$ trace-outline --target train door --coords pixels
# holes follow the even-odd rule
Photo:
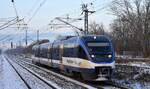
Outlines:
[[[60,64],[59,55],[59,45],[54,41],[52,45],[52,50],[51,55],[52,57],[51,58],[52,60],[51,61],[52,63],[51,64],[54,68],[58,68]]]
[[[64,45],[63,44],[59,46],[59,56],[60,64],[60,68],[63,69],[63,60],[62,60],[64,49]]]
[[[51,43],[48,47],[48,54],[47,52],[48,60],[48,66],[52,66],[52,48]]]
[[[40,47],[41,48],[39,44],[38,51],[38,57],[37,55],[38,59],[37,57],[37,62],[40,63],[40,61],[39,57],[41,57],[40,51],[41,51]]]

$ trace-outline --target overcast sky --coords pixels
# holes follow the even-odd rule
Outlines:
[[[47,27],[47,26],[50,22],[52,20],[56,17],[64,17],[68,14],[70,15],[68,16],[75,18],[83,16],[81,14],[82,10],[81,9],[81,4],[84,3],[88,3],[90,11],[91,10],[96,10],[105,7],[105,9],[97,12],[90,16],[89,17],[89,23],[93,21],[95,21],[98,23],[103,23],[107,29],[109,29],[109,25],[112,21],[114,18],[110,13],[109,15],[108,7],[107,9],[109,3],[113,0],[45,0],[45,2],[40,8],[36,14],[28,24],[28,25],[30,28],[31,29],[38,29],[42,31],[44,29],[46,29],[42,27]],[[40,5],[44,0],[14,0],[18,14],[20,18],[25,18],[25,22],[26,22],[31,18],[33,14]],[[1,0],[0,3],[0,18],[15,17],[16,15],[11,0]],[[0,33],[8,34],[8,32],[10,33],[14,33],[14,30],[9,31],[8,29],[7,33],[5,30],[1,30]],[[80,23],[78,23],[73,24],[79,27],[83,27],[83,21],[78,22]],[[94,5],[90,5],[91,1],[93,4]]]

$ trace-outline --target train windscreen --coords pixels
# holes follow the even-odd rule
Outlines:
[[[113,58],[113,54],[112,43],[111,42],[107,37],[103,36],[89,36],[87,37],[82,37],[82,39],[85,44],[85,46],[86,46],[88,51],[91,58],[96,61],[103,62],[112,61],[113,60],[112,56]]]
[[[93,53],[94,51],[94,53],[101,52],[110,52],[111,51],[110,44],[107,42],[87,42],[87,44],[89,51]]]
[[[112,52],[110,43],[106,42],[87,42],[87,44],[89,51],[90,54],[93,59],[100,62],[105,61],[106,62],[107,61],[111,61],[112,59]]]

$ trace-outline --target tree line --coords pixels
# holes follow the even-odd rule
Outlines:
[[[110,29],[113,31],[109,32],[105,31],[104,25],[102,23],[100,24],[93,22],[89,25],[89,30],[90,34],[105,35],[109,36],[112,40],[116,50],[117,54],[123,54],[124,51],[129,51],[133,53],[133,55],[141,55],[145,57],[149,57],[150,55],[150,0],[114,0],[112,3],[112,4],[109,11],[116,17],[110,25]]]

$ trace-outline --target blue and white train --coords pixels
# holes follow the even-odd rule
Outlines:
[[[41,57],[33,61],[33,62],[43,64],[51,67],[60,69],[60,70],[69,75],[74,76],[82,77],[85,80],[107,80],[111,79],[113,72],[115,68],[115,54],[114,49],[111,42],[108,37],[104,36],[100,36],[96,35],[97,36],[91,35],[87,35],[89,36],[70,37],[65,38],[67,39],[55,41],[52,43],[46,43],[38,45],[33,46],[33,48],[32,49],[35,56],[36,57]]]

